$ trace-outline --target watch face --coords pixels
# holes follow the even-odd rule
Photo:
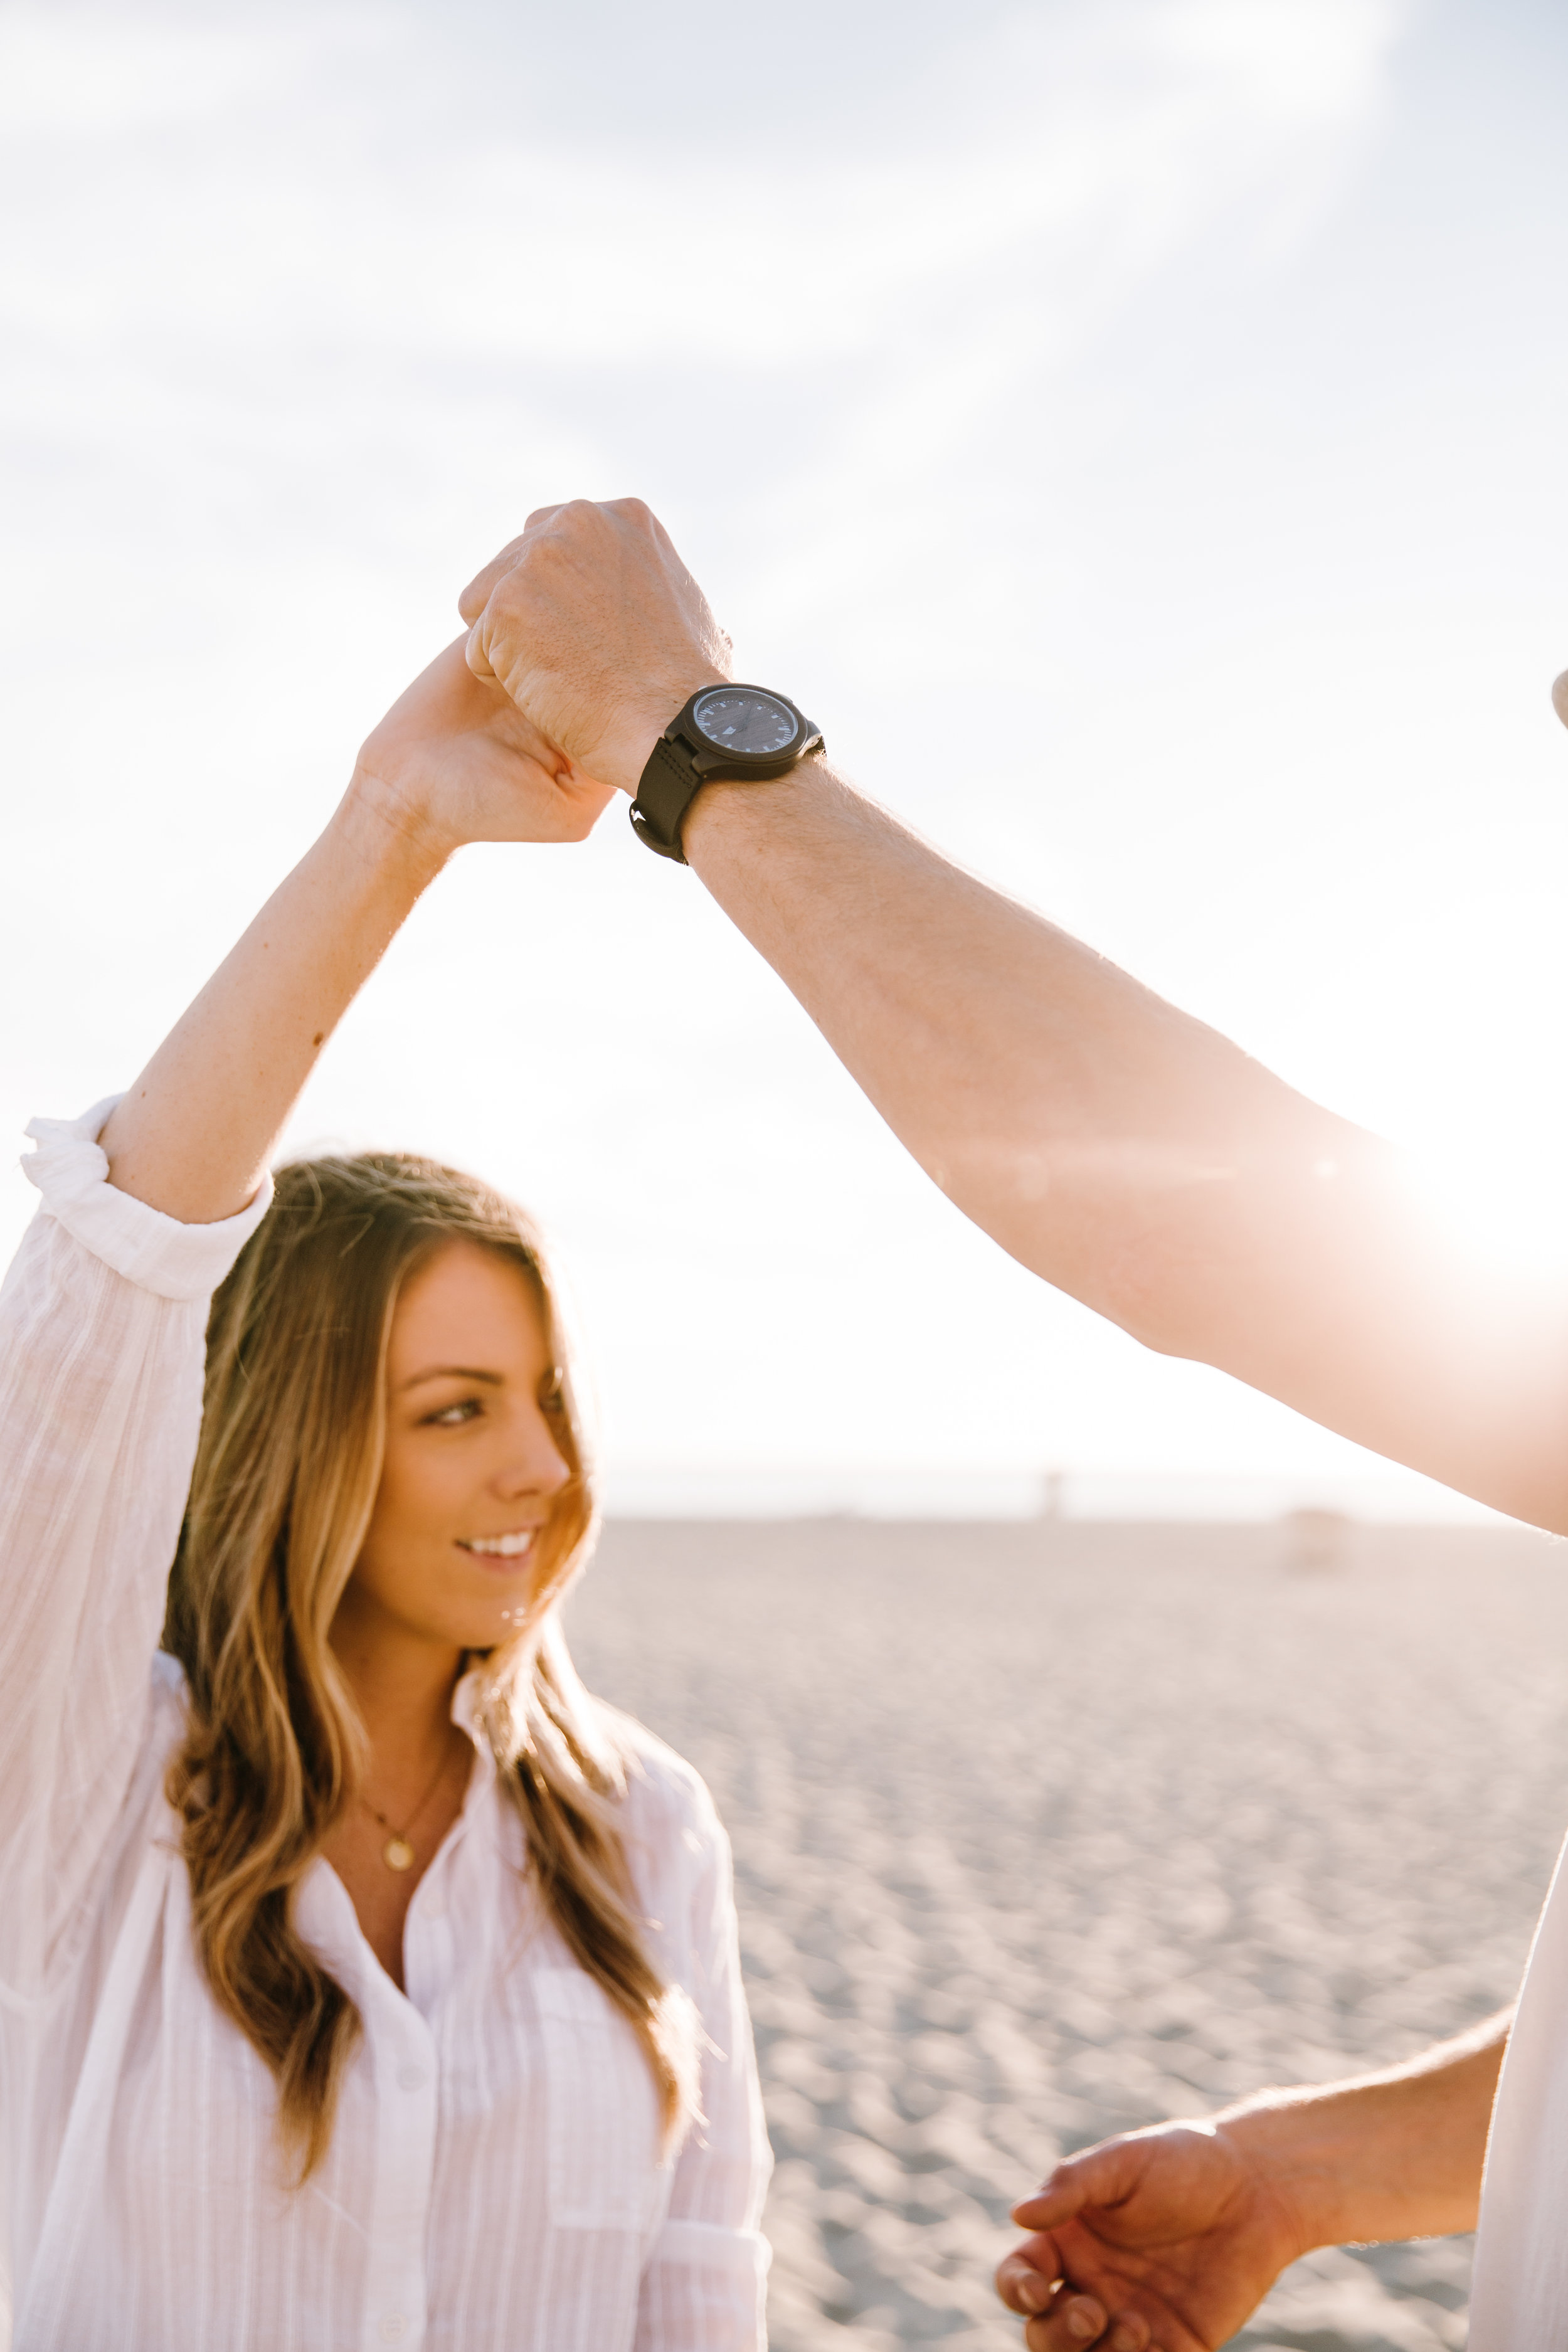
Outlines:
[[[699,731],[717,749],[743,757],[774,756],[785,751],[799,732],[797,719],[786,704],[772,695],[747,687],[722,687],[707,693],[696,703],[691,716]]]

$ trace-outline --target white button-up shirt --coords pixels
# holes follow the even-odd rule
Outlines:
[[[1489,2137],[1472,2287],[1468,2342],[1472,2352],[1553,2352],[1568,2342],[1568,1851],[1563,1847],[1534,1939],[1503,2066]]]
[[[624,1817],[629,1861],[657,1965],[693,2000],[706,2037],[700,2124],[672,2163],[661,2163],[653,2080],[629,2024],[571,1957],[542,1910],[525,1870],[525,1835],[459,1685],[453,1714],[476,1740],[465,1806],[410,1906],[401,1993],[370,1952],[343,1885],[320,1858],[297,1890],[298,1927],[356,2003],[363,2022],[326,2159],[301,2190],[287,2185],[268,2069],[209,1995],[193,1942],[188,1879],[162,1781],[184,1719],[182,1674],[157,1642],[198,1433],[207,1302],[267,1202],[217,1226],[186,1228],[112,1190],[96,1138],[107,1104],[74,1124],[37,1122],[30,1172],[46,1198],[0,1292],[0,2190],[16,2352],[366,2352],[385,2346],[507,2352],[753,2352],[763,2344],[762,2203],[769,2160],[740,1980],[727,1845],[701,1781],[640,1727]]]

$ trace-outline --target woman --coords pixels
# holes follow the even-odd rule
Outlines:
[[[330,2345],[723,2352],[759,2345],[766,2150],[738,1969],[726,1845],[700,1782],[648,1734],[588,1699],[570,1669],[556,1612],[593,1536],[591,1481],[545,1260],[523,1216],[475,1181],[412,1158],[325,1159],[266,1174],[270,1150],[316,1055],[418,895],[461,842],[581,837],[607,796],[466,667],[459,645],[431,666],[367,740],[342,806],[124,1097],[69,1124],[37,1123],[30,1171],[45,1200],[5,1283],[0,1312],[0,2105],[16,2352],[174,2352]]]

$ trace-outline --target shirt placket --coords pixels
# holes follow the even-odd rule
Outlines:
[[[373,1995],[376,2012],[369,2035],[374,2061],[376,2124],[375,2174],[366,2294],[360,2352],[384,2352],[389,2346],[413,2352],[424,2342],[426,2311],[426,2260],[434,2172],[438,2085],[436,2040],[418,2011],[384,1978]]]
[[[367,2300],[363,2352],[423,2344],[427,2305],[426,2263],[440,2084],[439,2004],[449,1988],[455,1953],[449,1916],[459,1876],[472,1877],[472,1817],[489,1797],[487,1759],[481,1757],[459,1820],[442,1845],[411,1902],[403,1934],[406,1993],[398,1993],[384,1979],[386,2023],[377,2049],[378,2182],[374,2234],[378,2257]]]

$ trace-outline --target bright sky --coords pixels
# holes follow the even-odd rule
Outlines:
[[[122,1085],[328,812],[367,726],[455,625],[456,591],[536,503],[637,490],[658,508],[735,638],[740,672],[794,694],[858,781],[959,856],[1070,925],[1335,1107],[1492,1181],[1511,1220],[1568,1174],[1568,748],[1547,696],[1568,655],[1568,15],[1552,0],[795,0],[788,13],[710,0],[152,5],[0,5],[1,301],[7,746],[0,935],[4,1132]],[[617,806],[587,850],[471,850],[426,902],[326,1058],[289,1141],[402,1142],[476,1166],[540,1208],[566,1251],[597,1366],[611,1465],[637,1471],[1183,1471],[1342,1476],[1365,1457],[1208,1373],[1152,1360],[1023,1273],[961,1221],[901,1155],[791,1002],[684,874],[638,849]],[[34,1196],[3,1175],[0,1237],[8,1246]]]

